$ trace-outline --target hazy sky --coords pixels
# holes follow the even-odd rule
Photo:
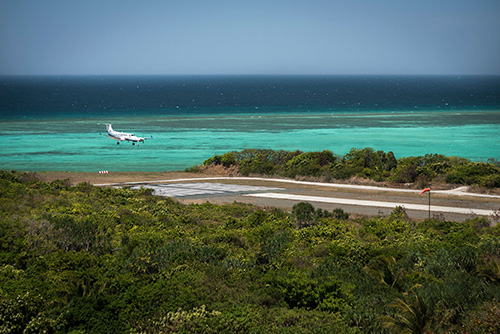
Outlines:
[[[243,0],[97,0],[0,0],[0,74],[249,74],[500,74],[500,0]]]

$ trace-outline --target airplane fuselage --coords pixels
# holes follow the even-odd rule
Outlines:
[[[106,124],[107,134],[109,137],[118,141],[118,143],[121,141],[129,141],[134,143],[144,142],[145,138],[146,140],[148,138],[142,137],[138,137],[133,134],[134,133],[129,133],[119,132],[112,129],[112,125],[110,124]]]

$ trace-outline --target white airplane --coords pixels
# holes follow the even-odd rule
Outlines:
[[[140,142],[144,142],[146,139],[153,138],[152,136],[150,137],[138,137],[136,136],[132,133],[128,133],[120,132],[113,130],[112,125],[110,124],[105,124],[106,126],[107,131],[107,135],[104,135],[116,140],[119,145],[120,141],[131,141],[134,146],[136,142],[139,145]],[[103,135],[102,132],[101,135]]]

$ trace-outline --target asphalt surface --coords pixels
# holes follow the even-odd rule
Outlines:
[[[208,202],[220,204],[237,202],[248,203],[263,207],[277,207],[289,210],[298,202],[308,202],[319,208],[331,211],[336,208],[340,208],[351,214],[375,216],[388,216],[396,206],[403,206],[410,218],[418,220],[428,218],[429,214],[429,197],[428,193],[419,196],[419,190],[340,184],[295,181],[291,180],[254,178],[209,177],[211,178],[197,178],[113,184],[108,184],[104,186],[124,186],[153,188],[156,195],[174,197],[185,203],[201,203]],[[466,186],[451,190],[431,190],[431,202],[430,213],[431,217],[460,221],[480,216],[487,216],[495,225],[498,221],[500,210],[500,196],[466,193]]]

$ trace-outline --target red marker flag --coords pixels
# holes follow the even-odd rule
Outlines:
[[[431,189],[430,188],[426,188],[422,190],[419,195],[421,195],[426,192],[430,192]]]

